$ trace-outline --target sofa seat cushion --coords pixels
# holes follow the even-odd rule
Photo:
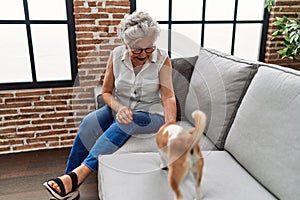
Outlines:
[[[203,151],[204,159],[204,164],[203,175],[201,185],[200,195],[202,200],[252,200],[256,199],[271,200],[277,199],[269,192],[259,183],[250,175],[247,172],[243,167],[241,167],[231,155],[225,151],[212,151],[208,153]]]
[[[168,172],[160,169],[160,160],[159,153],[140,153],[118,154],[99,156],[99,169],[98,178],[99,196],[100,200],[138,200],[136,199],[145,200],[175,200],[174,196],[168,182]],[[184,200],[189,200],[194,199],[195,194],[194,181],[192,174],[189,173],[183,182],[181,189],[184,196]]]
[[[148,134],[140,134],[132,135],[126,143],[114,153],[118,154],[120,153],[139,152],[156,152],[158,151],[156,143],[156,133],[150,133]]]
[[[225,149],[229,151],[253,176],[280,199],[299,199],[300,195],[299,185],[300,187],[300,131],[300,72],[298,71],[277,66],[261,66],[254,77],[237,113],[236,117],[226,140]]]
[[[201,48],[191,79],[189,90],[186,100],[185,114],[188,120],[193,123],[193,120],[191,114],[194,110],[199,109],[205,112],[207,116],[208,122],[206,134],[216,145],[219,149],[223,149],[226,137],[242,98],[250,82],[257,70],[258,64],[238,58],[210,49]]]

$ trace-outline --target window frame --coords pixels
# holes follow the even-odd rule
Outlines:
[[[262,20],[237,20],[238,6],[238,1],[240,0],[235,0],[234,16],[234,20],[207,20],[205,19],[206,7],[206,1],[208,0],[201,0],[203,1],[202,12],[202,20],[172,20],[172,0],[169,0],[168,15],[168,20],[166,21],[158,21],[159,24],[167,24],[169,30],[172,30],[172,25],[175,24],[197,24],[201,25],[202,29],[201,30],[201,37],[200,46],[202,47],[204,46],[205,34],[205,25],[208,24],[232,24],[233,26],[232,37],[231,50],[230,55],[234,55],[236,29],[236,24],[262,24],[262,29],[259,50],[258,61],[262,61],[263,62],[265,58],[266,47],[267,35],[268,31],[269,19],[270,15],[266,7],[264,10],[264,15]],[[168,53],[171,58],[172,53],[171,50],[172,31],[168,31]],[[139,1],[137,0],[130,0],[130,7],[131,13],[135,11],[136,9],[136,1]]]
[[[75,22],[73,14],[74,12],[73,1],[71,0],[66,0],[66,12],[67,20],[29,20],[29,11],[28,4],[27,0],[23,0],[23,4],[25,17],[25,20],[0,20],[0,24],[22,24],[26,25],[26,29],[28,42],[29,53],[31,66],[32,82],[20,82],[0,83],[0,90],[26,89],[48,88],[65,87],[78,86],[79,84],[77,77],[78,70],[77,65],[78,64],[76,48]],[[70,60],[71,80],[64,80],[42,81],[37,81],[35,65],[34,59],[33,44],[31,30],[31,24],[67,24],[68,30]]]

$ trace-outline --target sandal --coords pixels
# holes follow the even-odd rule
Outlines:
[[[80,194],[79,195],[79,190],[76,190],[71,197],[65,197],[66,199],[64,200],[79,200]],[[52,196],[49,200],[58,200],[58,199]]]
[[[51,195],[57,199],[62,200],[74,200],[79,198],[79,191],[76,189],[79,187],[78,182],[78,178],[75,172],[71,172],[71,173],[66,174],[69,175],[72,181],[72,188],[70,193],[66,194],[65,187],[61,179],[57,178],[51,179],[46,182],[43,183],[43,186],[48,190]],[[57,183],[57,184],[60,188],[61,192],[59,193],[51,186],[47,183],[50,181],[53,181]]]

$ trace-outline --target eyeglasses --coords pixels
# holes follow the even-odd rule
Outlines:
[[[153,47],[149,47],[144,49],[140,48],[142,49],[130,49],[133,54],[140,54],[144,51],[147,53],[152,53],[156,48],[156,46],[151,46]]]

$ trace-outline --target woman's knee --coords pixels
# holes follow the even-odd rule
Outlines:
[[[112,123],[114,119],[113,111],[106,105],[101,108],[95,111],[98,122],[101,127],[106,130]]]
[[[105,135],[108,140],[115,145],[119,147],[123,145],[131,136],[132,135],[128,134],[128,131],[121,128],[120,124],[116,123],[114,123],[105,131]],[[127,125],[126,127],[128,127]]]
[[[85,127],[90,125],[96,122],[97,117],[96,116],[96,111],[92,111],[94,112],[91,112],[85,116],[84,117],[81,121],[80,125],[78,126],[82,127]]]
[[[82,126],[92,126],[96,124],[96,125],[100,125],[102,127],[106,126],[110,126],[113,120],[113,115],[111,109],[107,106],[105,106],[101,108],[90,113],[83,118],[82,123],[81,121]]]

